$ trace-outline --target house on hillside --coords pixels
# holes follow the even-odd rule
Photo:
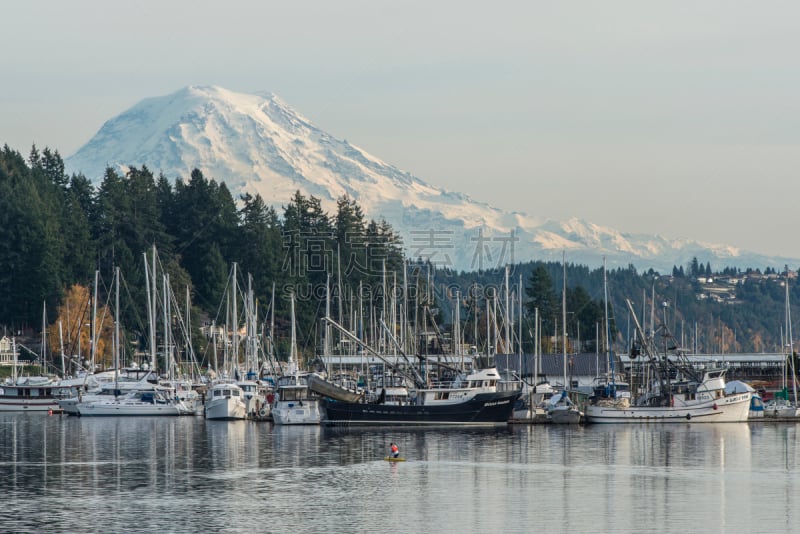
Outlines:
[[[15,356],[14,352],[16,348],[12,340],[6,336],[3,336],[0,340],[0,366],[13,366],[14,364]]]

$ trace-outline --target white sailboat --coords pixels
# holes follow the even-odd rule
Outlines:
[[[128,391],[124,393],[119,387],[119,353],[120,349],[119,314],[119,268],[115,269],[116,306],[113,346],[115,369],[115,387],[112,395],[104,395],[92,400],[83,400],[77,403],[76,407],[79,415],[84,416],[171,416],[186,415],[192,412],[174,395],[171,389],[153,384],[147,381],[148,373]]]
[[[232,270],[232,324],[232,339],[231,343],[232,353],[229,360],[229,354],[227,348],[227,331],[225,337],[225,354],[223,367],[226,375],[214,382],[208,393],[205,404],[205,418],[211,420],[231,420],[244,419],[248,416],[243,389],[230,376],[236,374],[236,366],[238,362],[238,323],[236,271],[238,265],[234,262]],[[226,325],[231,323],[231,321],[226,321]],[[214,342],[216,347],[216,336]]]
[[[171,389],[149,383],[149,387],[144,385],[138,388],[131,390],[125,394],[110,398],[78,403],[77,408],[80,416],[172,416],[187,415],[194,413],[174,397]]]
[[[565,256],[562,260],[563,270],[562,307],[562,329],[563,371],[563,389],[560,394],[553,395],[548,403],[547,408],[548,419],[553,423],[558,424],[578,424],[583,416],[581,411],[569,397],[568,392],[567,361],[567,342],[566,319],[566,275]]]
[[[785,398],[775,398],[771,400],[764,405],[763,412],[766,417],[787,418],[793,418],[800,417],[800,408],[797,403],[797,375],[794,363],[795,363],[792,334],[791,316],[789,294],[789,284],[788,279],[785,282],[785,306],[786,334],[788,342],[784,345],[788,348],[787,363],[785,367],[783,392],[785,393]],[[788,391],[787,376],[789,371],[791,371],[791,376],[793,400],[788,399]]]

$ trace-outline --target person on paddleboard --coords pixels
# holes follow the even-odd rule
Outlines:
[[[394,458],[398,458],[399,456],[399,449],[397,445],[393,443],[390,443],[391,456]]]

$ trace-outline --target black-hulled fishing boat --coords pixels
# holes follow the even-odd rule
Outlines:
[[[506,392],[497,387],[501,377],[495,368],[478,370],[471,373],[462,380],[447,386],[418,389],[410,395],[407,403],[370,402],[366,400],[354,402],[345,402],[323,397],[323,404],[325,412],[324,423],[328,425],[352,424],[359,425],[505,425],[510,418],[516,401],[521,393],[517,387]]]

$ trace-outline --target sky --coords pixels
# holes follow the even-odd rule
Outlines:
[[[524,1],[467,2],[450,0],[389,2],[376,0],[242,1],[10,1],[3,4],[0,104],[0,142],[27,155],[32,145],[57,149],[65,158],[75,152],[109,120],[144,98],[172,93],[187,85],[218,85],[237,92],[271,91],[319,127],[436,186],[462,192],[497,207],[560,220],[576,217],[618,230],[732,245],[754,252],[800,258],[797,222],[800,212],[800,82],[800,3],[789,1]]]

